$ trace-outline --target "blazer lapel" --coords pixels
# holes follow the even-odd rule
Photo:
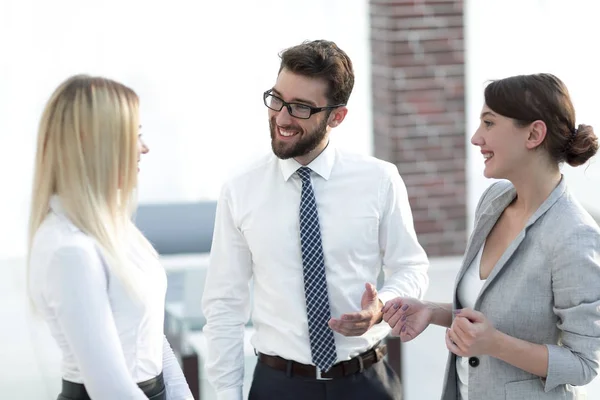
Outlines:
[[[457,288],[466,271],[483,245],[487,237],[499,218],[503,211],[513,200],[516,195],[516,189],[512,188],[500,194],[497,198],[492,200],[480,213],[475,223],[475,227],[463,259],[462,265],[457,276],[455,284],[455,288]],[[455,303],[457,304],[458,300],[455,292]]]
[[[563,176],[561,181],[549,196],[529,219],[523,229],[511,243],[502,255],[492,270],[481,290],[475,304],[475,309],[479,308],[482,297],[487,288],[491,285],[518,248],[526,236],[528,229],[543,215],[550,209],[563,194],[566,190],[566,184]],[[513,189],[501,195],[492,203],[495,217],[494,224],[507,206],[511,203],[517,192]],[[485,239],[491,230],[491,226],[485,233],[484,237],[481,241]],[[511,192],[510,201],[508,195]],[[477,251],[481,248],[477,246]]]
[[[487,288],[491,285],[494,280],[499,274],[502,269],[503,269],[507,262],[512,256],[523,240],[525,236],[525,230],[524,228],[510,244],[491,271],[478,296],[475,305],[474,309],[479,309],[480,303],[483,295]]]

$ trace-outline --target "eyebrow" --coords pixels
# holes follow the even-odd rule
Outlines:
[[[497,116],[493,113],[494,112],[488,111],[481,113],[480,118],[481,119],[487,116],[491,116],[493,117]]]
[[[316,103],[312,101],[300,98],[294,98],[290,101],[292,102],[296,102],[305,103],[309,104],[313,106],[316,106]],[[276,94],[281,97],[282,95],[281,93],[274,88],[271,89],[274,94]]]

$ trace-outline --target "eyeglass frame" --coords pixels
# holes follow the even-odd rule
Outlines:
[[[312,115],[329,109],[334,109],[339,107],[346,106],[346,104],[342,104],[320,107],[314,107],[306,104],[293,102],[288,103],[284,100],[278,96],[272,94],[273,89],[269,89],[263,93],[263,100],[266,107],[273,111],[280,112],[285,106],[290,116],[300,119],[310,119]],[[291,105],[298,105],[304,107],[310,108],[310,113],[307,117],[303,117],[295,116],[292,112]],[[267,97],[269,96],[273,97],[281,101],[282,105],[279,110],[272,108],[267,105]]]

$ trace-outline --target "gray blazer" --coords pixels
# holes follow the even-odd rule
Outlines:
[[[481,311],[499,331],[522,340],[546,345],[549,353],[549,364],[547,378],[543,379],[489,356],[481,356],[469,358],[469,400],[490,400],[583,399],[576,387],[590,382],[598,374],[600,359],[600,227],[571,195],[563,178],[547,199],[533,215],[493,268],[475,303],[475,310]],[[453,308],[462,308],[457,299],[456,289],[466,270],[477,254],[500,215],[516,196],[515,188],[508,181],[500,181],[491,185],[483,195],[477,207],[474,231],[469,239],[464,259],[455,283]],[[455,364],[456,356],[450,352],[441,400],[456,400],[458,396]]]

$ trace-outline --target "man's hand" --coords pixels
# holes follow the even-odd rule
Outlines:
[[[382,321],[382,311],[383,305],[377,296],[377,291],[374,285],[367,283],[365,285],[365,291],[361,299],[361,311],[353,313],[343,314],[339,319],[331,318],[328,324],[331,329],[345,336],[360,336],[367,332],[372,326]]]

